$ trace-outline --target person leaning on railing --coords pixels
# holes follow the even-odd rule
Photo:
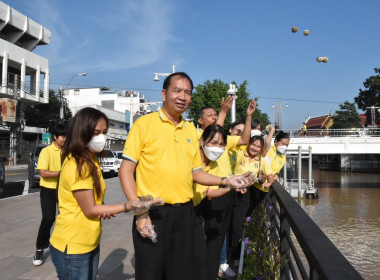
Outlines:
[[[274,142],[274,143],[265,155],[264,155],[270,166],[274,175],[274,180],[280,182],[279,178],[279,174],[283,167],[286,161],[286,157],[285,154],[289,144],[290,139],[289,135],[281,130],[276,134],[276,136]]]

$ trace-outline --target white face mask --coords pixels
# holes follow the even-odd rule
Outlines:
[[[279,153],[284,154],[285,154],[288,148],[288,147],[284,145],[285,146],[278,146],[277,149]]]
[[[221,155],[223,154],[224,150],[223,148],[215,147],[211,147],[205,146],[203,147],[202,147],[205,154],[207,158],[211,161],[215,161],[220,158]]]
[[[252,131],[251,129],[251,137],[256,136],[261,136],[262,134],[262,132],[261,131],[257,129],[253,129]]]
[[[97,153],[101,152],[104,148],[106,143],[107,138],[106,135],[102,134],[98,134],[100,135],[93,136],[91,140],[87,145],[89,149]]]

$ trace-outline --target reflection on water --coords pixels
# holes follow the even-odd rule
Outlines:
[[[319,195],[319,200],[302,200],[301,205],[310,216],[365,279],[380,279],[380,181],[380,174],[354,173],[344,173],[332,171],[325,171],[313,170],[313,176]]]

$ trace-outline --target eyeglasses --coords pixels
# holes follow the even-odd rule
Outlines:
[[[234,128],[233,130],[234,130],[236,135],[241,136],[242,132],[242,131],[243,130],[239,129]]]

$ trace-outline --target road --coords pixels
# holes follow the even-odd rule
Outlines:
[[[22,168],[20,169],[14,169],[6,170],[5,175],[5,180],[3,193],[0,195],[0,199],[16,196],[21,195],[24,193],[25,184],[25,180],[27,180],[28,176],[28,169],[26,168]],[[117,173],[112,174],[104,175],[104,179],[106,180],[106,184],[107,184],[107,180],[111,178],[117,177]],[[29,190],[29,193],[38,192],[40,191],[39,187]]]

